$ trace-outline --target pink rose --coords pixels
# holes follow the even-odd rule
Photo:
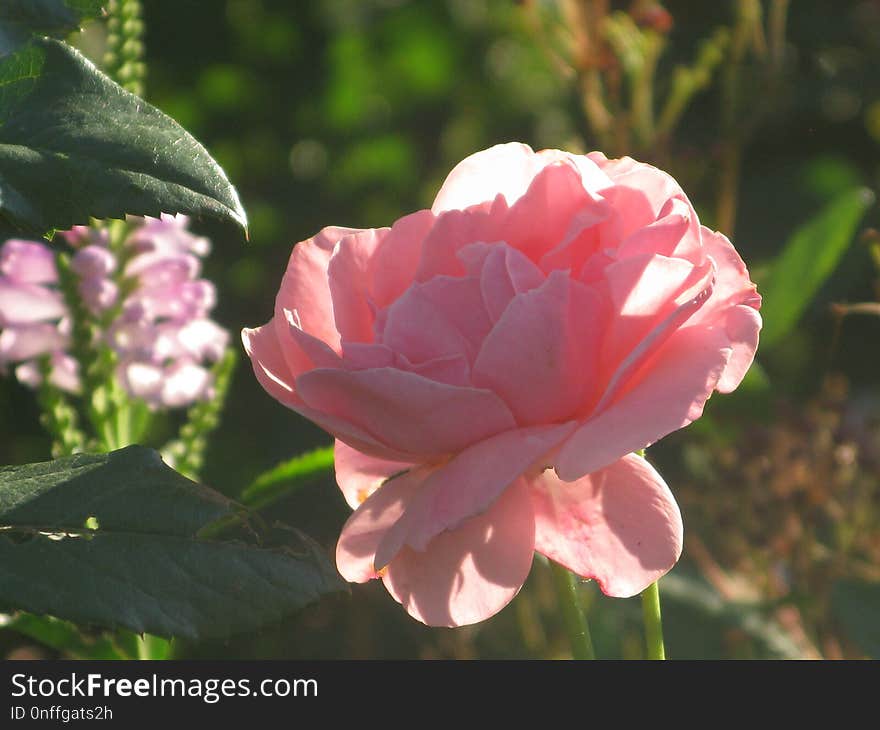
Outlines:
[[[507,143],[470,156],[450,172],[431,209],[416,212],[381,230],[327,228],[294,248],[269,324],[242,334],[257,377],[269,394],[336,436],[337,480],[354,512],[343,529],[337,548],[337,566],[346,579],[360,583],[378,577],[411,615],[428,624],[454,626],[481,621],[503,608],[521,588],[536,550],[598,584],[607,595],[627,597],[638,593],[673,567],[682,549],[682,517],[660,474],[632,452],[697,419],[712,391],[728,392],[737,387],[751,363],[758,343],[760,298],[739,255],[724,236],[701,226],[688,198],[669,174],[627,158],[611,161],[598,152],[583,156]]]

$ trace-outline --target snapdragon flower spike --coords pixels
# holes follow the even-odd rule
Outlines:
[[[210,241],[186,231],[187,217],[163,215],[162,219],[148,219],[131,233],[126,243],[134,253],[125,266],[125,277],[137,281],[137,286],[124,302],[121,315],[111,335],[111,340],[120,357],[118,376],[129,392],[157,408],[174,408],[212,397],[212,377],[205,365],[219,360],[228,343],[228,333],[207,317],[216,303],[216,291],[211,283],[199,277],[201,269],[200,258],[210,251]]]
[[[39,357],[50,356],[50,380],[55,386],[67,391],[77,391],[76,361],[67,354],[70,336],[70,324],[61,292],[57,288],[58,276],[53,253],[44,244],[11,238],[0,247],[0,371],[4,372],[16,364],[16,377],[25,384],[36,386],[42,379]]]
[[[107,327],[99,335],[118,355],[117,377],[129,394],[157,409],[183,407],[212,396],[212,377],[208,366],[219,360],[228,343],[228,333],[209,318],[216,301],[216,293],[212,283],[200,278],[202,257],[210,251],[210,242],[187,231],[187,217],[164,215],[159,219],[130,219],[133,229],[115,254],[107,230],[78,226],[61,235],[75,249],[70,268],[78,276],[78,291],[89,311]],[[53,252],[43,243],[9,240],[0,251],[0,328],[0,366],[21,361],[16,373],[20,381],[35,387],[41,380],[38,358],[49,354],[53,366],[52,377],[58,386],[70,391],[78,389],[76,362],[67,353],[71,341],[68,311],[56,286],[58,275]],[[124,299],[119,282],[124,281]]]

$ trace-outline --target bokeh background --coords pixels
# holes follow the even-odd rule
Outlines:
[[[880,163],[880,3],[875,0],[725,0],[714,3],[466,0],[215,0],[145,0],[148,100],[171,115],[207,146],[237,187],[251,220],[249,243],[224,228],[198,227],[215,241],[205,272],[221,292],[216,318],[232,331],[266,322],[292,245],[327,225],[380,226],[429,203],[448,170],[465,155],[498,142],[520,140],[535,146],[625,154],[662,165],[681,181],[705,224],[728,232],[762,288],[792,235],[841,195],[858,188],[876,189]],[[684,558],[661,584],[668,656],[675,657],[880,657],[880,317],[876,311],[849,315],[843,305],[878,301],[878,211],[872,206],[848,239],[845,253],[792,327],[758,351],[759,367],[736,394],[712,398],[701,422],[664,440],[648,451],[682,505],[686,530]],[[230,658],[564,658],[568,651],[546,565],[537,560],[526,587],[514,602],[489,622],[459,630],[427,629],[409,618],[379,585],[352,586],[351,595],[328,598],[278,626],[223,642],[175,645],[176,656]],[[234,497],[259,473],[300,452],[330,443],[327,435],[270,399],[240,362],[221,426],[212,439],[203,476],[210,485]],[[622,31],[634,28],[663,44],[650,88],[659,110],[674,87],[675,67],[702,57],[703,78],[673,129],[647,134],[627,102],[626,69],[616,46],[599,42],[589,12],[628,12],[631,24],[615,15]],[[39,461],[50,456],[33,393],[6,377],[0,381],[0,464]],[[348,510],[329,475],[299,488],[266,511],[267,516],[303,529],[331,551]],[[643,653],[638,600],[611,600],[587,583],[580,586],[600,657],[637,658]],[[585,102],[585,77],[601,75],[614,113],[603,130]],[[76,42],[96,60],[101,58],[102,29],[97,22]],[[14,633],[0,630],[0,654],[38,650]],[[170,417],[150,437],[158,445],[173,431]],[[821,236],[813,242],[817,261],[823,253]]]

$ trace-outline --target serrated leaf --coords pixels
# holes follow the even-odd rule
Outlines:
[[[276,622],[326,593],[346,588],[320,549],[306,537],[300,536],[298,549],[265,547],[239,542],[222,542],[198,538],[198,531],[218,519],[232,517],[240,508],[216,493],[187,480],[165,465],[153,450],[135,446],[105,455],[84,455],[0,470],[0,605],[6,610],[22,610],[81,623],[187,638],[222,637]]]
[[[35,34],[62,37],[78,29],[84,20],[100,15],[104,4],[104,0],[4,0],[0,5],[0,55],[12,50]]]
[[[229,220],[246,230],[247,219],[236,192],[217,163],[200,144],[170,117],[118,86],[77,51],[63,43],[49,39],[36,39],[13,55],[0,59],[0,215],[24,233],[41,235],[47,231],[88,223],[90,218],[122,218],[127,214],[157,216],[164,211]]]
[[[42,531],[71,532],[83,531],[87,518],[95,517],[101,530],[145,532],[185,536],[192,535],[205,525],[233,512],[232,503],[220,494],[198,485],[174,471],[163,462],[158,453],[145,447],[133,446],[106,454],[82,454],[53,461],[17,466],[0,467],[0,527],[34,527]]]
[[[0,603],[34,613],[45,613],[75,622],[113,627],[122,626],[138,633],[147,632],[167,637],[178,636],[191,639],[224,637],[275,623],[330,591],[343,590],[327,568],[317,568],[317,554],[294,554],[236,543],[212,542],[169,536],[99,533],[92,538],[36,535],[20,544],[0,537]]]
[[[843,192],[791,236],[760,288],[763,298],[761,311],[764,323],[761,335],[761,344],[764,348],[771,346],[794,327],[822,284],[831,274],[853,239],[858,224],[875,199],[873,193],[864,187]]]

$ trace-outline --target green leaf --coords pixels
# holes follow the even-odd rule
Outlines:
[[[324,447],[302,454],[282,463],[258,476],[251,484],[242,491],[240,498],[243,503],[252,508],[259,508],[297,490],[301,486],[333,469],[334,461],[333,447]]]
[[[870,657],[876,659],[880,658],[880,623],[877,618],[880,614],[880,582],[871,582],[852,580],[838,581],[832,590],[831,603],[832,613],[842,626],[848,638],[862,649]]]
[[[184,638],[223,637],[278,621],[325,593],[346,588],[319,547],[297,532],[298,551],[287,546],[271,548],[240,542],[220,542],[201,538],[198,533],[217,519],[231,519],[240,508],[217,493],[192,483],[165,465],[155,451],[134,445],[110,454],[74,456],[46,463],[0,469],[0,605],[6,610],[18,609],[81,623]]]
[[[24,612],[13,615],[0,615],[0,628],[10,629],[37,641],[46,646],[68,655],[83,659],[125,659],[126,655],[118,648],[108,636],[101,634],[92,636],[81,631],[71,623],[47,616],[35,616]]]
[[[829,277],[852,240],[860,220],[874,201],[874,194],[866,188],[856,188],[841,194],[833,200],[813,218],[793,234],[772,266],[765,283],[760,288],[763,296],[762,311],[764,325],[761,335],[762,348],[771,346],[794,327],[824,281]]]
[[[142,447],[130,447],[107,454],[80,454],[64,459],[21,466],[0,467],[0,525],[40,529],[52,532],[81,532],[90,517],[96,517],[100,529],[141,532],[186,536],[194,534],[203,526],[228,514],[232,504],[220,494],[192,482],[168,467],[156,452]]]
[[[157,216],[162,212],[215,217],[233,222],[246,230],[247,219],[236,192],[219,166],[192,136],[165,114],[118,86],[77,51],[61,42],[39,38],[10,56],[0,59],[0,216],[25,233],[38,234],[88,223],[90,218],[122,218],[126,214]]]
[[[679,658],[703,658],[710,643],[719,639],[728,628],[737,628],[756,642],[762,657],[785,659],[803,658],[803,651],[772,616],[767,606],[755,603],[732,602],[724,599],[701,578],[679,569],[672,573],[667,574],[659,584],[664,605],[664,622],[668,634],[667,645],[671,648],[671,654]],[[719,652],[724,648],[719,645],[714,651]]]
[[[102,12],[103,0],[4,0],[0,6],[0,56],[29,39],[34,34],[63,37],[78,29],[83,20],[99,16]]]

